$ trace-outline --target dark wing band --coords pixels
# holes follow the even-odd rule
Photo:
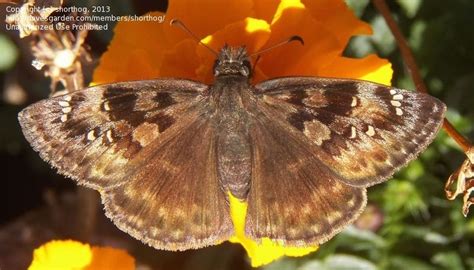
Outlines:
[[[303,77],[294,77],[271,80],[255,86],[269,113],[286,122],[293,132],[303,134],[312,145],[313,152],[321,162],[341,177],[344,182],[357,186],[369,186],[384,181],[400,168],[416,157],[435,137],[442,124],[446,107],[441,101],[429,95],[385,86],[364,81],[352,80]]]

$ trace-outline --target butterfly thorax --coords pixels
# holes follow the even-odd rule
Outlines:
[[[248,114],[248,107],[252,102],[252,94],[250,90],[251,86],[249,83],[250,68],[245,66],[248,61],[246,52],[244,48],[237,49],[224,47],[216,63],[215,72],[216,76],[215,81],[211,88],[211,103],[215,108],[214,125],[217,131],[218,172],[220,181],[225,190],[231,192],[234,196],[242,200],[246,199],[250,187],[251,169],[251,153],[249,133],[250,118]]]

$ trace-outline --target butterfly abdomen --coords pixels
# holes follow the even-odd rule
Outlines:
[[[250,86],[244,77],[240,80],[236,77],[237,83],[229,84],[218,79],[212,89],[214,103],[216,106],[216,127],[217,141],[218,173],[219,177],[225,191],[229,191],[236,197],[242,200],[246,199],[250,187],[251,173],[251,150],[249,134],[249,116],[246,107],[250,98],[248,90]]]
[[[220,180],[223,185],[224,189],[229,191],[236,197],[243,200],[246,199],[250,187],[251,167],[251,151],[247,134],[242,133],[238,134],[234,134],[223,132],[220,135],[217,141],[218,163],[218,171]]]

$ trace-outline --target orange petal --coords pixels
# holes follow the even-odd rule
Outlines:
[[[168,48],[170,44],[163,36],[163,30],[164,24],[158,22],[136,21],[131,22],[119,22],[114,29],[114,37],[107,51],[102,55],[99,66],[95,69],[93,79],[94,83],[105,83],[114,82],[125,79],[125,80],[152,78],[157,76],[163,56],[162,52]],[[162,12],[153,12],[149,15],[156,16],[163,16]]]
[[[99,270],[103,269],[126,270],[131,270],[135,269],[135,259],[129,255],[126,251],[118,249],[106,247],[92,247],[92,259],[91,264],[84,270]]]
[[[320,23],[313,19],[310,13],[306,10],[302,4],[297,1],[284,0],[280,5],[271,28],[271,36],[268,42],[268,46],[275,44],[295,34],[300,36],[304,39],[305,45],[303,46],[297,42],[292,43],[272,50],[264,55],[258,65],[267,76],[271,77],[297,75],[317,75],[319,69],[333,62],[334,58],[338,56],[343,49],[339,44],[334,35],[330,32]]]
[[[269,23],[271,23],[274,17],[274,15],[279,5],[280,1],[276,0],[261,0],[257,1],[254,1],[253,6],[254,13],[256,18],[262,19],[268,22]]]
[[[170,1],[167,13],[167,17],[165,23],[172,19],[179,19],[184,22],[189,29],[198,37],[204,37],[221,29],[227,25],[237,21],[241,21],[252,13],[253,1],[249,0],[230,1],[214,0],[203,0],[199,1],[193,0],[181,0],[179,1]],[[185,33],[176,28],[170,31],[166,30],[165,35],[169,40],[174,40],[178,41],[190,37]]]
[[[191,39],[187,39],[180,42],[173,48],[165,52],[163,57],[162,68],[160,74],[163,77],[172,77],[192,79],[200,79],[196,75],[196,69],[198,68],[200,60],[196,52],[198,46],[201,47],[195,40]],[[212,70],[212,64],[210,68]]]
[[[130,52],[123,60],[124,64],[124,71],[116,73],[115,81],[143,80],[155,78],[159,76],[158,68],[157,66],[153,66],[153,62],[149,61],[150,57],[151,57],[148,51],[137,49]]]
[[[358,59],[342,57],[338,58],[332,63],[320,71],[319,76],[332,77],[349,78],[367,80],[387,85],[391,85],[391,81],[393,73],[390,62],[386,59],[382,59],[377,56],[372,54],[364,58]]]
[[[339,41],[340,45],[345,46],[351,37],[354,35],[367,34],[365,35],[373,34],[370,25],[362,21],[356,17],[352,10],[348,8],[344,1],[324,0],[313,1],[311,0],[302,0],[307,9],[314,18],[319,21],[324,23],[324,25],[334,33]]]

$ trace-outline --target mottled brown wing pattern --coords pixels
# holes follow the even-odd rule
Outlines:
[[[312,152],[308,141],[303,140],[296,134],[285,128],[284,123],[279,123],[268,118],[273,116],[263,114],[257,114],[256,123],[251,129],[250,134],[253,146],[252,161],[252,178],[248,201],[248,209],[246,221],[246,234],[257,241],[264,237],[290,246],[310,246],[325,242],[357,218],[365,206],[366,202],[366,191],[364,187],[356,187],[345,184],[341,179],[322,163]]]
[[[103,193],[103,200],[107,214],[115,223],[118,227],[133,236],[158,249],[177,250],[183,250],[214,245],[226,240],[232,235],[233,231],[226,194],[220,187],[217,172],[217,160],[215,131],[208,119],[198,118],[184,130],[176,134],[172,139],[162,144],[158,141],[153,142],[134,158],[131,162],[133,166],[140,169],[128,175],[126,184],[114,187]]]
[[[341,180],[351,185],[367,187],[385,180],[397,170],[416,157],[433,140],[441,126],[446,106],[436,98],[421,93],[398,89],[363,81],[343,79],[333,79],[302,77],[293,77],[266,81],[256,86],[268,114],[287,123],[287,127],[294,132],[304,134],[307,141],[311,142],[312,152],[325,165],[340,176]]]
[[[105,205],[106,213],[118,226],[140,240],[160,249],[180,250],[211,245],[228,238],[232,230],[226,199],[219,186],[215,167],[206,163],[215,164],[216,154],[213,145],[213,132],[209,124],[209,110],[206,92],[209,86],[188,80],[151,80],[119,83],[94,87],[41,101],[20,112],[19,119],[26,138],[40,155],[62,173],[76,180],[81,184],[100,190]],[[194,149],[202,143],[202,148]],[[202,163],[197,166],[197,160]]]
[[[198,94],[207,89],[206,85],[190,81],[180,80],[177,86],[165,80],[129,82],[98,86],[41,101],[28,107],[19,114],[19,119],[25,136],[35,150],[39,152],[43,159],[51,163],[59,172],[76,180],[81,184],[95,188],[105,188],[116,185],[121,184],[127,172],[121,168],[148,144],[155,139],[166,140],[170,133],[183,129],[187,125],[180,118],[186,113],[187,119],[191,119],[201,113],[197,105],[203,103],[203,97]]]

